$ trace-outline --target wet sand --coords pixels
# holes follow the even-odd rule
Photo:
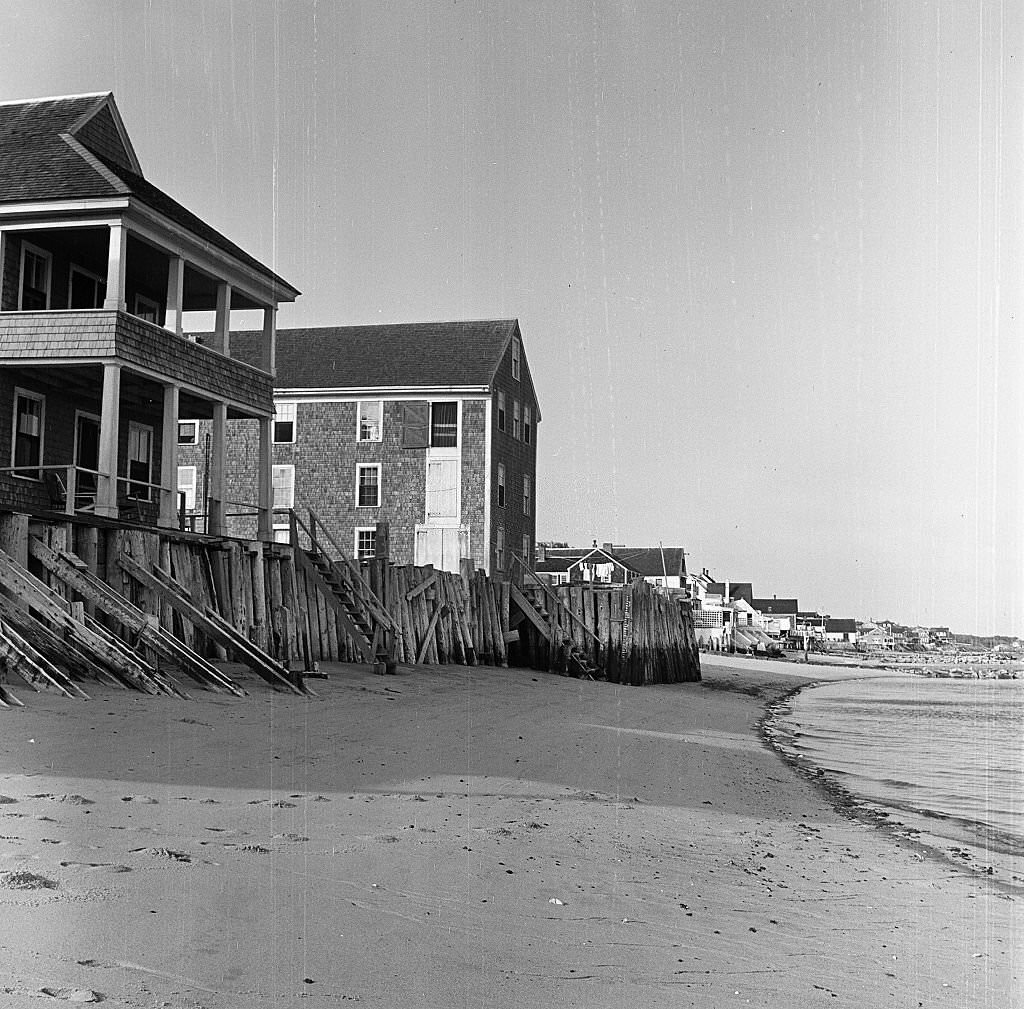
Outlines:
[[[1021,903],[965,868],[922,857],[919,847],[842,814],[815,781],[794,772],[757,734],[766,705],[804,681],[792,664],[711,661],[703,683],[634,689],[516,670],[419,667],[382,679],[361,666],[331,665],[313,700],[274,694],[260,681],[241,677],[252,696],[238,701],[195,691],[191,701],[146,697],[94,686],[89,703],[31,694],[24,708],[0,712],[0,796],[0,866],[0,1004],[21,1007],[89,996],[126,1006],[208,1007],[364,1004],[368,1006],[804,1006],[808,1005],[1009,1007],[1021,1004]],[[812,667],[808,680],[851,674]]]

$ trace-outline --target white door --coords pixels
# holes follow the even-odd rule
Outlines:
[[[455,573],[459,572],[461,558],[470,556],[469,549],[469,529],[464,526],[439,527],[426,525],[417,525],[415,533],[415,562],[416,566],[432,565],[437,569]]]

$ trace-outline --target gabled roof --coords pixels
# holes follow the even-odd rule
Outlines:
[[[614,551],[615,556],[641,575],[647,577],[678,576],[685,575],[685,550],[680,547],[655,547],[649,548],[627,547],[617,547]]]
[[[595,564],[610,563],[632,573],[639,573],[626,562],[616,555],[600,547],[592,547],[581,555],[570,562],[568,566],[571,568],[584,563]]]
[[[749,603],[753,600],[752,583],[730,582],[729,587],[730,600],[743,599]],[[725,595],[725,582],[710,582],[706,590],[714,594]]]
[[[520,335],[516,319],[499,320],[371,325],[277,330],[275,387],[284,390],[313,390],[336,392],[382,389],[489,389],[513,335]],[[257,363],[262,334],[257,332],[231,332],[231,356]]]
[[[300,292],[144,178],[111,92],[91,94],[0,103],[0,213],[4,203],[131,197],[272,280],[285,292]]]
[[[839,633],[847,633],[856,632],[856,620],[844,618],[828,618],[825,623],[825,629],[826,633],[830,632]]]
[[[771,614],[792,615],[798,613],[798,599],[780,599],[776,598],[768,599],[759,599],[755,598],[750,601],[754,608],[763,614]]]

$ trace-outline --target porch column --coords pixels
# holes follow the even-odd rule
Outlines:
[[[169,260],[166,305],[165,328],[179,336],[182,334],[184,259],[178,256],[172,256]]]
[[[106,283],[106,296],[102,307],[107,310],[126,310],[125,291],[125,276],[127,229],[123,223],[116,223],[109,226],[108,264]]]
[[[258,498],[258,539],[267,542],[273,539],[273,510],[272,451],[272,426],[273,422],[271,418],[259,418]]]
[[[213,407],[212,442],[211,446],[209,492],[210,497],[209,506],[208,532],[212,535],[224,535],[226,531],[225,514],[226,480],[225,457],[225,449],[227,410],[226,404],[216,402]]]
[[[119,436],[120,366],[116,364],[103,364],[102,402],[99,439],[97,493],[95,510],[98,515],[110,518],[118,518],[117,489],[117,473]]]
[[[223,282],[217,285],[215,336],[215,346],[226,356],[230,356],[230,310],[232,289],[230,284]]]
[[[261,350],[260,367],[272,375],[276,374],[276,306],[271,305],[264,308],[263,336]]]
[[[164,386],[163,397],[163,410],[160,491],[160,507],[158,523],[163,528],[178,528],[178,492],[177,487],[178,443],[179,387],[173,384]]]

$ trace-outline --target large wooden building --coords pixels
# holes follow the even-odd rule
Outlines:
[[[537,431],[541,416],[520,329],[516,319],[280,330],[277,335],[273,461],[279,536],[287,536],[287,508],[313,509],[328,534],[348,553],[359,559],[375,555],[378,524],[388,523],[390,558],[397,563],[426,565],[458,572],[461,558],[471,558],[480,570],[509,576],[514,553],[532,561],[535,540]],[[230,496],[243,514],[255,491],[251,479],[258,445],[251,430],[233,425],[228,445]],[[181,485],[202,512],[206,434],[200,430],[194,447],[181,446]],[[258,355],[260,333],[233,333],[232,346],[243,359]],[[245,522],[237,522],[236,532],[246,535]]]
[[[111,93],[0,103],[0,443],[8,454],[0,466],[0,508],[32,513],[69,510],[177,528],[179,426],[210,421],[209,532],[224,532],[227,473],[224,448],[228,419],[247,422],[256,442],[254,496],[258,535],[271,538],[271,439],[276,313],[279,303],[293,301],[299,291],[145,179]],[[231,312],[262,310],[263,326],[245,362],[233,356],[230,340]],[[189,312],[216,313],[216,337],[203,347],[187,337],[183,320]]]

